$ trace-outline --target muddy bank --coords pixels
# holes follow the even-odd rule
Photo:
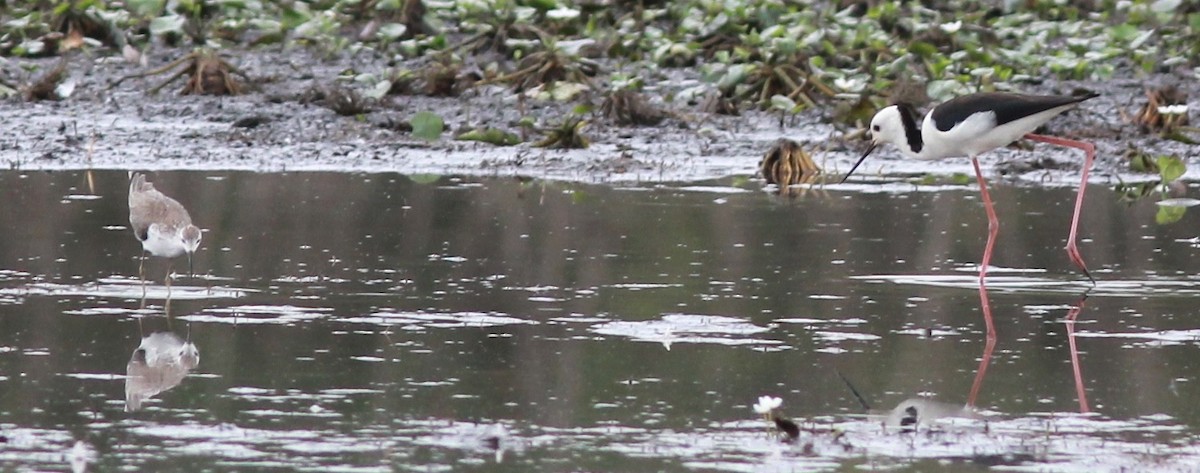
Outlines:
[[[29,102],[14,98],[2,102],[0,160],[7,168],[30,170],[83,169],[307,171],[380,172],[481,175],[512,175],[585,182],[688,181],[756,174],[758,160],[777,138],[787,137],[808,145],[828,173],[845,172],[864,147],[861,142],[843,140],[849,130],[836,129],[818,110],[788,118],[781,128],[778,115],[748,109],[737,117],[702,113],[699,105],[679,100],[659,104],[672,111],[673,117],[654,127],[622,127],[593,116],[584,131],[593,145],[585,150],[555,150],[532,147],[529,142],[509,147],[452,140],[457,131],[486,125],[516,132],[522,115],[536,117],[540,126],[550,126],[568,113],[570,104],[525,100],[523,115],[514,92],[503,86],[480,86],[454,98],[387,96],[360,117],[345,117],[303,98],[314,90],[329,87],[343,70],[379,71],[389,66],[385,58],[361,55],[329,59],[297,49],[236,51],[234,61],[252,77],[253,91],[234,97],[179,96],[181,81],[152,96],[146,92],[163,78],[131,79],[112,86],[121,77],[146,70],[117,58],[78,56],[71,61],[68,80],[76,89],[66,100]],[[1142,134],[1123,119],[1120,109],[1132,113],[1144,102],[1146,86],[1180,83],[1191,96],[1197,96],[1193,81],[1178,75],[1164,74],[1144,79],[1130,78],[1101,82],[1044,83],[1026,88],[1028,92],[1066,93],[1080,87],[1105,94],[1049,124],[1046,132],[1093,140],[1099,149],[1094,182],[1149,179],[1155,176],[1129,174],[1122,155],[1131,148],[1154,154],[1176,154],[1187,159],[1195,148]],[[1027,181],[1072,184],[1082,157],[1072,152],[1039,145],[1036,151],[998,150],[986,158],[1001,169],[990,173]],[[890,148],[869,159],[860,172],[863,176],[972,173],[966,158],[926,164],[903,159]],[[646,77],[647,93],[657,99],[702,84],[695,70],[674,69]],[[419,111],[432,111],[445,119],[447,131],[432,143],[414,138],[404,124]],[[2,68],[8,77],[29,80],[56,60],[7,59]],[[157,67],[187,52],[162,50],[151,54],[149,67]],[[1187,178],[1200,178],[1198,171],[1189,171]]]

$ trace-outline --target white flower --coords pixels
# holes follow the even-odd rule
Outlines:
[[[866,87],[867,83],[866,79],[864,77],[852,76],[853,77],[839,78],[835,78],[833,82],[835,87],[843,91],[856,93],[861,91]]]
[[[962,29],[963,23],[962,21],[954,21],[956,22],[945,23],[939,26],[941,30],[948,34],[953,34]]]
[[[782,405],[782,399],[777,397],[767,396],[759,396],[757,403],[753,406],[754,412],[761,414],[766,414],[778,408]]]

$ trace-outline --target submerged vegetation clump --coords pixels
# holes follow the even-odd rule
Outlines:
[[[779,139],[768,151],[760,162],[760,172],[768,184],[774,184],[782,188],[792,185],[811,182],[822,172],[821,168],[817,165],[799,143],[788,139]]]
[[[245,88],[233,75],[238,75],[245,80],[249,79],[242,71],[223,59],[214,51],[203,48],[190,53],[156,69],[123,77],[114,83],[113,88],[128,79],[141,78],[165,74],[182,65],[176,73],[157,85],[149,89],[150,94],[156,93],[179,78],[186,76],[187,80],[179,95],[241,95]]]
[[[668,116],[667,112],[649,102],[645,95],[631,89],[622,89],[608,93],[600,107],[601,114],[610,121],[619,125],[628,126],[654,126],[662,122]]]
[[[50,100],[58,100],[62,98],[66,95],[61,92],[61,86],[67,75],[68,67],[68,58],[64,55],[54,67],[46,71],[22,88],[23,97],[27,101]]]
[[[1180,126],[1185,126],[1189,124],[1188,113],[1188,98],[1186,93],[1173,85],[1146,90],[1147,100],[1138,113],[1131,120],[1147,133],[1170,133]]]
[[[583,130],[588,124],[581,113],[576,113],[568,117],[557,125],[545,130],[546,137],[536,143],[532,146],[543,148],[572,149],[578,149],[587,148],[590,144],[590,140],[583,134]]]

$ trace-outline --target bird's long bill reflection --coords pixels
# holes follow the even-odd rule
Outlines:
[[[135,349],[127,366],[125,385],[126,402],[125,411],[130,412],[139,410],[145,400],[178,385],[190,371],[198,365],[199,353],[195,345],[171,332],[158,332],[142,338],[139,346]]]

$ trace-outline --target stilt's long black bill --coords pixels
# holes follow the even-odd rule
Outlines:
[[[841,182],[844,183],[853,173],[859,166],[878,145],[878,142],[872,142],[871,144],[852,168],[844,177]]]
[[[191,253],[188,253],[189,270],[188,274],[189,278],[194,276],[193,269],[193,262]]]

